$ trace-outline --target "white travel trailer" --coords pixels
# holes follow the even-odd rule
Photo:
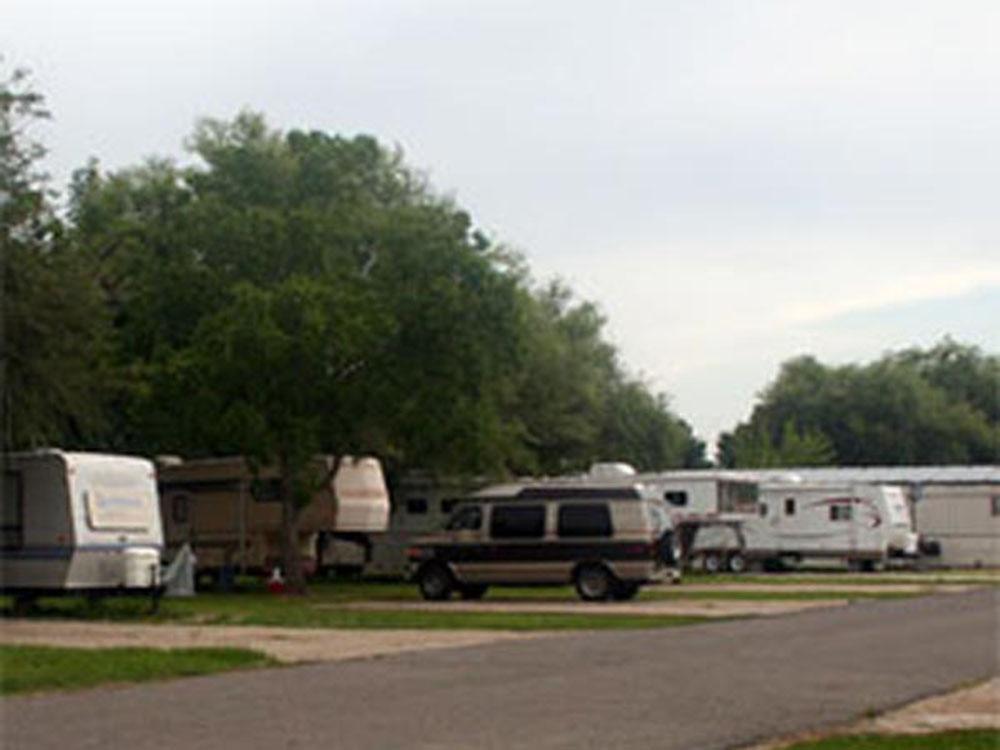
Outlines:
[[[808,482],[873,483],[900,485],[906,490],[913,514],[916,529],[922,540],[928,540],[927,551],[936,554],[930,562],[936,565],[962,567],[1000,567],[1000,465],[969,466],[963,465],[945,466],[888,466],[797,468],[760,471],[764,478],[774,478],[791,473]]]
[[[701,557],[705,570],[713,571],[725,567],[738,572],[752,563],[800,562],[807,559],[838,561],[858,569],[871,569],[894,558],[912,558],[918,555],[918,536],[913,530],[912,519],[904,492],[900,487],[868,484],[805,484],[790,482],[762,486],[757,516],[725,516],[733,524],[700,530],[694,544],[695,554]]]
[[[0,590],[20,598],[63,593],[78,593],[96,596],[132,592],[156,593],[160,586],[160,560],[163,544],[154,465],[147,460],[124,456],[45,450],[5,455],[0,500]]]

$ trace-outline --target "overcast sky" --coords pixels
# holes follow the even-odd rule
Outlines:
[[[1000,1],[673,1],[646,2],[386,0],[372,1],[5,0],[0,22],[0,50],[7,64],[32,68],[36,87],[46,95],[55,119],[41,134],[51,149],[48,165],[58,186],[91,155],[109,169],[137,163],[150,154],[185,158],[182,143],[200,116],[230,117],[243,107],[265,112],[273,126],[370,133],[404,148],[409,163],[426,171],[433,185],[471,211],[478,226],[525,253],[538,278],[562,277],[609,316],[609,332],[630,369],[671,395],[673,406],[707,441],[748,415],[756,395],[791,356],[809,352],[830,363],[871,359],[890,349],[931,344],[944,335],[1000,352]]]

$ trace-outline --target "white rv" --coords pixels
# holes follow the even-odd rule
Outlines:
[[[44,450],[5,456],[0,501],[0,591],[23,598],[60,593],[84,593],[95,596],[127,592],[156,592],[160,585],[160,561],[163,543],[154,465],[145,459],[123,456]]]
[[[694,544],[695,554],[700,557],[706,570],[713,571],[726,567],[735,571],[743,570],[752,562],[773,563],[823,559],[842,562],[853,568],[870,569],[893,558],[916,557],[918,553],[918,536],[914,531],[909,507],[903,490],[896,486],[864,484],[818,484],[782,483],[761,486],[757,516],[725,516],[734,523],[701,530]]]

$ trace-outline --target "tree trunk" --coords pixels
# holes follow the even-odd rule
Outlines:
[[[298,524],[301,508],[296,500],[293,479],[290,468],[285,461],[281,461],[281,486],[282,524],[281,545],[283,573],[287,589],[290,593],[301,594],[306,593],[306,581],[300,549]]]

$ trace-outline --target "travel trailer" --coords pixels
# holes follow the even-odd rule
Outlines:
[[[160,487],[167,548],[173,550],[190,543],[196,557],[199,575],[224,579],[235,573],[267,573],[280,564],[282,516],[278,473],[272,466],[254,473],[242,456],[182,461],[175,459],[161,459]],[[299,545],[304,567],[309,575],[323,570],[328,564],[323,555],[336,539],[358,548],[363,560],[371,546],[371,536],[387,530],[390,502],[381,466],[376,458],[343,456],[333,477],[334,457],[322,456],[313,461],[316,490],[310,503],[302,510],[299,519]]]
[[[726,568],[738,573],[754,563],[775,565],[806,560],[838,561],[858,569],[871,569],[894,558],[915,558],[918,554],[918,536],[913,530],[912,519],[903,489],[894,486],[865,484],[807,484],[787,482],[762,486],[757,515],[728,514],[720,517],[720,523],[700,529],[693,543],[692,554],[709,573]]]
[[[856,482],[891,484],[903,487],[911,505],[916,530],[927,543],[924,548],[937,554],[924,562],[947,567],[1000,567],[1000,465],[939,465],[935,466],[888,466],[797,468],[774,470],[776,474],[794,474],[808,482]],[[766,478],[772,476],[772,470],[761,471]]]
[[[0,495],[0,590],[24,600],[43,595],[73,593],[97,596],[127,593],[157,593],[160,586],[160,570],[163,539],[154,465],[148,460],[126,456],[68,452],[52,449],[4,455],[2,491]]]

